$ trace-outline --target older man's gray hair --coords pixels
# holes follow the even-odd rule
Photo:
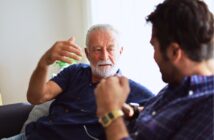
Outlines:
[[[92,25],[94,26],[90,27],[86,35],[86,47],[89,47],[89,40],[91,32],[102,30],[106,31],[110,31],[114,33],[116,38],[117,42],[118,45],[121,45],[120,36],[120,35],[119,31],[112,26],[113,25],[107,24],[95,24],[97,25]],[[118,46],[120,47],[122,46]]]

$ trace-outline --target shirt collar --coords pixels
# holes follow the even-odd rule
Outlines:
[[[164,96],[170,97],[172,96],[173,98],[176,97],[193,96],[198,96],[207,94],[214,94],[214,75],[209,76],[195,75],[191,75],[193,76],[188,76],[183,78],[179,85],[175,86],[170,84],[164,89],[167,89],[162,91],[166,91],[168,92],[164,93]],[[170,93],[174,92],[173,93],[173,94]]]
[[[204,94],[212,92],[214,93],[214,75],[208,76],[196,75],[192,75],[194,76],[190,76],[189,79],[189,90],[192,90],[193,92],[193,94],[198,94],[202,93]]]

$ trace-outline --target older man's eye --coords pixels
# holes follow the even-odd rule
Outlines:
[[[97,49],[95,50],[97,51],[101,51],[101,49],[99,48]]]
[[[114,51],[116,49],[112,47],[110,48],[108,48],[107,51],[110,52]]]
[[[101,52],[101,49],[100,48],[96,48],[92,51],[97,52]]]

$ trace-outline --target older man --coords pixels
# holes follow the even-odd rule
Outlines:
[[[48,117],[41,117],[38,121],[30,123],[26,128],[26,133],[21,138],[32,140],[72,140],[70,139],[78,140],[105,139],[105,134],[102,127],[98,122],[98,118],[96,116],[96,103],[94,93],[94,89],[101,79],[115,75],[121,75],[118,66],[118,61],[122,53],[123,49],[120,45],[119,36],[118,32],[110,25],[95,25],[90,28],[87,34],[86,43],[87,48],[85,48],[86,55],[90,63],[90,66],[86,64],[78,64],[72,65],[66,68],[55,77],[48,81],[47,79],[48,67],[57,60],[71,63],[70,58],[79,60],[82,55],[80,47],[75,42],[73,38],[66,41],[58,41],[43,55],[31,77],[27,95],[29,101],[33,104],[39,104],[54,99],[56,100],[51,104]],[[151,92],[144,87],[129,79],[129,83],[131,88],[131,93],[126,102],[132,102],[143,103],[148,98],[152,96]]]
[[[123,77],[113,77],[101,81],[96,90],[97,106],[97,114],[106,131],[107,137],[110,140],[129,140],[133,139],[140,140],[214,140],[214,114],[213,110],[214,96],[214,60],[213,56],[214,52],[214,22],[213,15],[208,9],[206,4],[200,0],[165,0],[163,3],[158,5],[155,11],[149,15],[147,21],[151,22],[153,26],[151,41],[150,41],[154,49],[154,58],[158,65],[159,66],[163,81],[167,82],[168,84],[158,95],[147,102],[143,110],[133,124],[129,135],[126,127],[123,121],[121,108],[129,92],[129,87],[128,80]]]

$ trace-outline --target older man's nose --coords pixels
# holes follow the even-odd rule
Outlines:
[[[104,60],[108,60],[108,51],[107,50],[103,50],[101,54],[101,59]]]

